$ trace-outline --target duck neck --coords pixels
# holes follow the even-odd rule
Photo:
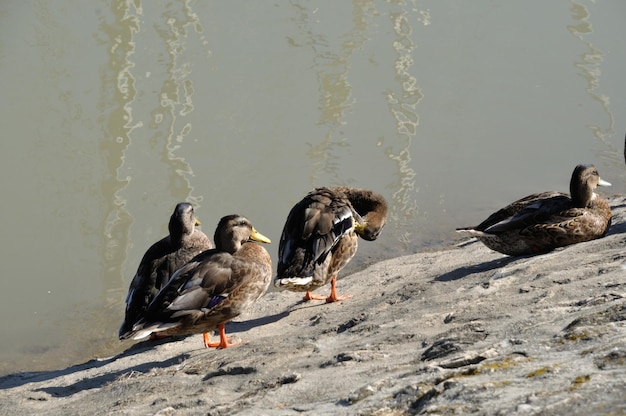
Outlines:
[[[168,228],[170,239],[172,243],[178,243],[182,242],[185,237],[191,235],[194,230],[193,226],[191,230],[190,230],[183,226],[176,225],[170,224]]]
[[[226,252],[232,254],[236,253],[242,246],[247,240],[242,241],[231,234],[227,234],[229,235],[223,236],[226,238],[216,239],[216,249],[222,252]]]
[[[577,184],[572,178],[572,182],[570,184],[570,191],[572,202],[574,206],[579,208],[583,208],[589,205],[592,201],[596,195],[590,187],[586,184]]]

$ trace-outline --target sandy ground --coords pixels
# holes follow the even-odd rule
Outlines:
[[[246,343],[226,350],[203,349],[200,335],[174,340],[129,344],[126,352],[112,358],[95,360],[58,371],[14,374],[0,378],[0,415],[31,414],[70,415],[198,415],[247,414],[251,415],[334,414],[390,415],[413,414],[626,414],[626,250],[626,197],[613,198],[614,221],[608,237],[535,257],[513,258],[496,253],[473,240],[443,251],[422,253],[382,262],[339,280],[339,294],[353,294],[354,298],[340,303],[300,302],[300,294],[288,292],[268,293],[246,314],[227,326],[227,332]]]

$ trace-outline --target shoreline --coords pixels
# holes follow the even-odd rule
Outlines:
[[[250,310],[226,326],[228,334],[245,343],[225,350],[204,349],[200,334],[168,341],[129,343],[125,351],[113,357],[93,360],[59,370],[15,373],[0,378],[1,415],[17,414],[190,414],[348,414],[391,415],[428,413],[529,414],[550,413],[589,414],[626,412],[626,290],[625,269],[626,196],[610,197],[614,223],[605,238],[559,249],[544,255],[529,257],[509,257],[492,251],[472,239],[455,246],[382,261],[340,279],[337,290],[354,298],[335,304],[300,302],[301,294],[283,291],[268,292]]]

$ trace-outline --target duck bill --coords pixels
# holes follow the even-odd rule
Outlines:
[[[598,184],[598,186],[611,186],[611,183],[608,182],[600,178]]]
[[[354,224],[354,231],[358,234],[364,234],[367,226],[367,224],[364,220],[364,222]]]
[[[252,234],[250,235],[250,239],[258,242],[270,244],[271,240],[257,231],[257,230],[253,228],[252,230]]]

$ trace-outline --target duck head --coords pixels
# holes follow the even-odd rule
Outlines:
[[[597,186],[611,186],[611,184],[601,178],[595,166],[591,164],[579,164],[573,171],[570,183],[570,192],[573,204],[577,207],[585,207],[597,196],[594,191]]]
[[[270,239],[258,232],[252,225],[248,219],[240,215],[234,214],[221,218],[215,231],[214,238],[217,250],[233,253],[237,252],[243,244],[249,241],[255,241],[265,243],[271,243]]]
[[[184,234],[190,234],[194,232],[195,226],[201,225],[199,221],[195,216],[194,210],[191,204],[185,202],[177,204],[169,220],[168,228],[170,235],[178,237]]]

